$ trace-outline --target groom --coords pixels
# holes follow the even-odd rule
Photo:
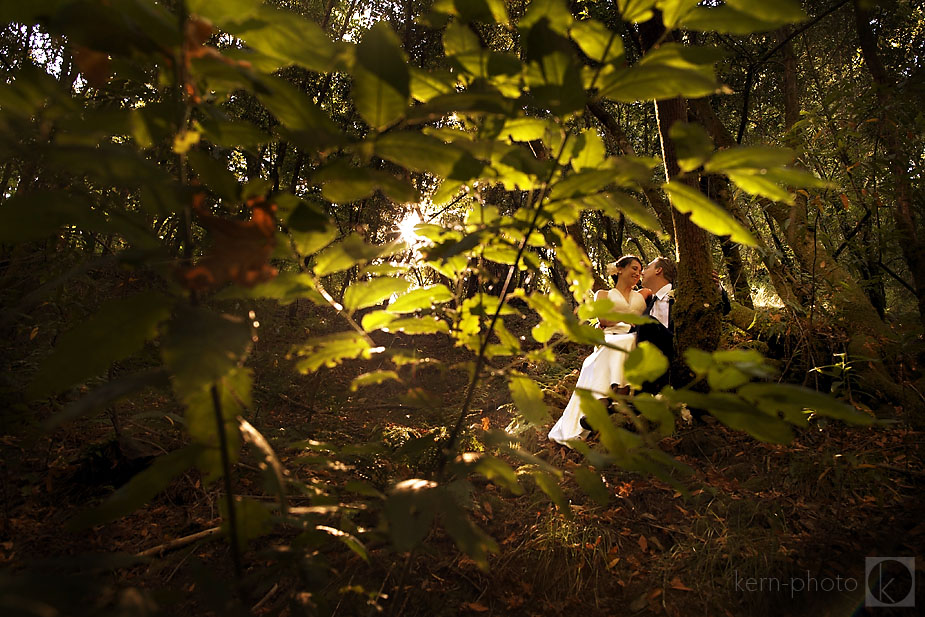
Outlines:
[[[675,354],[672,317],[671,312],[674,299],[671,293],[676,275],[676,265],[665,257],[657,257],[645,266],[641,274],[641,281],[644,288],[650,292],[646,300],[646,309],[643,314],[651,317],[658,321],[636,326],[637,342],[648,341],[657,347],[671,363]],[[669,376],[667,372],[655,381],[643,384],[642,391],[653,394],[660,392],[662,388],[669,383]]]

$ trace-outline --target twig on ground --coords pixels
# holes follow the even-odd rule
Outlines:
[[[186,546],[200,539],[216,535],[221,532],[221,527],[217,526],[190,535],[175,539],[157,546],[144,550],[137,554],[138,557],[157,556],[166,551],[173,550]]]
[[[274,584],[268,592],[263,597],[263,598],[254,605],[251,610],[255,611],[262,607],[278,590],[280,585]]]

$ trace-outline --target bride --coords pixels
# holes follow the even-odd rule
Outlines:
[[[624,378],[624,363],[627,355],[635,346],[636,335],[630,331],[630,324],[600,319],[600,324],[604,329],[605,341],[619,349],[602,346],[597,347],[584,361],[575,388],[589,390],[600,399],[606,397],[612,388],[621,388],[627,384]],[[624,313],[643,314],[646,303],[643,295],[633,290],[640,278],[643,267],[641,260],[633,255],[625,255],[607,267],[607,273],[614,281],[614,289],[596,291],[595,301],[607,297],[613,304],[615,312]],[[549,433],[549,439],[566,445],[569,440],[584,438],[589,432],[582,427],[580,422],[584,415],[580,408],[580,398],[574,392],[561,417]]]

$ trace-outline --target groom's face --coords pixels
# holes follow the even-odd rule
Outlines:
[[[653,281],[657,277],[660,272],[660,268],[657,268],[655,259],[642,269],[641,280],[643,285],[651,289],[649,283]]]

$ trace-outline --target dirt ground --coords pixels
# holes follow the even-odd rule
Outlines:
[[[499,544],[485,571],[458,549],[439,525],[429,531],[423,547],[407,554],[390,548],[376,513],[350,508],[349,523],[366,546],[368,562],[336,541],[314,545],[296,531],[271,527],[243,553],[243,585],[236,589],[229,546],[217,533],[177,547],[169,543],[219,526],[223,486],[189,472],[133,513],[112,523],[81,530],[69,526],[75,514],[104,499],[154,457],[182,445],[178,405],[161,392],[150,391],[114,409],[122,431],[140,451],[128,454],[114,442],[113,420],[106,414],[68,424],[48,435],[39,424],[63,403],[6,410],[2,438],[2,518],[0,522],[0,594],[14,615],[168,614],[339,615],[783,615],[914,615],[914,608],[865,608],[866,558],[914,556],[919,577],[913,600],[925,606],[921,573],[925,540],[921,435],[899,422],[865,429],[815,422],[787,446],[765,444],[716,423],[682,424],[658,445],[688,468],[674,477],[675,486],[651,476],[610,468],[598,470],[607,488],[606,503],[595,502],[577,485],[575,471],[588,465],[579,454],[545,440],[545,429],[523,432],[523,448],[565,471],[560,485],[570,507],[557,508],[526,473],[519,477],[525,490],[519,496],[483,478],[472,478],[469,516]],[[444,336],[375,335],[380,345],[440,361],[399,368],[403,383],[392,381],[351,392],[350,381],[362,372],[391,367],[383,356],[302,375],[292,371],[291,345],[308,336],[341,329],[331,315],[300,307],[264,310],[261,333],[249,363],[255,374],[254,401],[247,418],[273,444],[292,481],[307,487],[289,495],[290,506],[316,508],[323,523],[325,503],[345,504],[351,479],[385,492],[392,481],[427,475],[426,453],[394,455],[409,438],[445,430],[455,422],[467,383],[466,363],[472,357]],[[476,445],[480,431],[507,428],[515,417],[504,379],[489,373],[477,390],[466,426]],[[545,386],[553,420],[562,409],[587,348],[570,344],[558,349],[557,364],[522,364],[519,368]],[[273,503],[255,459],[245,455],[235,469],[234,493]],[[386,455],[328,455],[338,447],[370,442],[384,444]],[[332,444],[329,449],[290,446],[306,440]],[[141,562],[132,556],[162,545],[169,545]],[[898,570],[894,593],[911,579]],[[528,331],[530,324],[509,324],[516,336]],[[344,524],[342,510],[328,525]]]

